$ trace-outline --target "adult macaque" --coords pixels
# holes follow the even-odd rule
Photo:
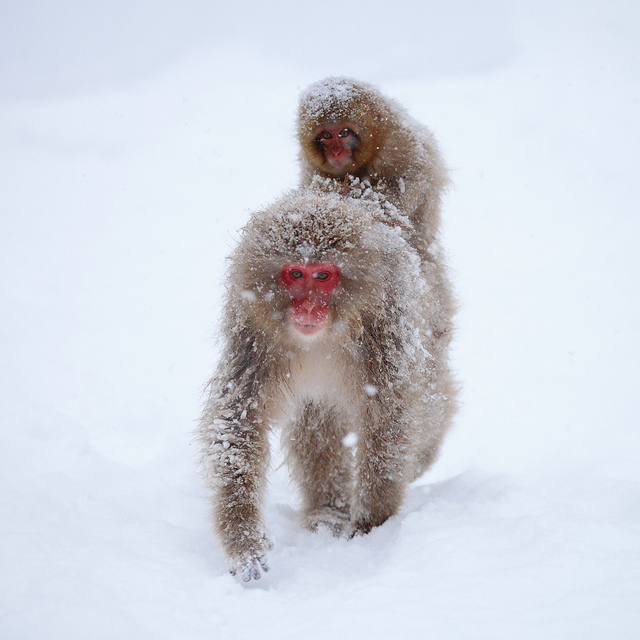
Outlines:
[[[342,77],[331,77],[311,85],[301,95],[298,113],[298,136],[301,146],[301,186],[311,184],[315,175],[344,182],[346,189],[351,185],[369,185],[396,207],[411,223],[413,230],[410,240],[422,258],[430,260],[434,252],[440,221],[441,198],[448,185],[447,170],[432,133],[428,129],[412,119],[400,105],[383,95],[374,87],[364,82]]]
[[[446,343],[437,337],[449,332],[452,309],[444,305],[438,283],[428,282],[415,249],[408,243],[403,229],[389,221],[379,203],[345,197],[321,186],[288,193],[272,206],[253,215],[231,257],[226,281],[227,294],[222,327],[223,349],[199,428],[204,472],[213,495],[214,526],[230,561],[230,573],[239,572],[244,580],[258,579],[267,566],[266,553],[272,547],[261,513],[269,459],[269,430],[277,424],[283,427],[283,445],[292,474],[301,488],[304,525],[313,530],[325,525],[337,535],[365,534],[399,511],[407,485],[432,463],[451,418],[455,392],[447,362]]]

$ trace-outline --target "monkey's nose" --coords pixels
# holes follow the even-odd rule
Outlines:
[[[309,298],[305,298],[302,303],[301,305],[304,310],[310,313],[315,307],[316,306],[314,302]]]

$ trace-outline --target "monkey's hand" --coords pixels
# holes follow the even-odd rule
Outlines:
[[[235,576],[238,572],[244,582],[248,582],[252,580],[259,580],[263,572],[269,571],[269,567],[267,562],[266,555],[258,557],[256,556],[252,556],[248,559],[243,561],[236,561],[232,558],[229,559],[229,572]]]
[[[260,580],[263,571],[265,573],[269,571],[269,566],[267,561],[266,552],[274,548],[274,544],[265,533],[263,534],[258,545],[252,545],[253,549],[247,553],[241,553],[232,555],[229,559],[229,572],[234,576],[238,573],[244,582],[248,582],[252,580]]]

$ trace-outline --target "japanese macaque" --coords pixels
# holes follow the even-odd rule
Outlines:
[[[437,281],[430,281],[415,248],[407,240],[405,228],[395,223],[378,201],[347,197],[318,185],[288,193],[270,207],[253,215],[228,263],[226,299],[222,324],[222,352],[199,427],[204,475],[212,493],[214,526],[229,561],[230,572],[249,582],[268,569],[266,555],[272,544],[261,513],[269,461],[269,433],[274,426],[282,427],[282,443],[292,475],[300,487],[303,525],[314,531],[325,526],[336,535],[364,535],[399,511],[407,486],[433,462],[455,406],[455,387],[448,367],[447,352],[453,310]]]
[[[428,129],[412,119],[400,105],[383,95],[374,87],[364,82],[342,77],[330,77],[308,87],[301,95],[298,113],[297,133],[301,146],[301,186],[310,185],[315,176],[342,182],[345,189],[353,196],[357,189],[371,188],[397,208],[409,222],[412,229],[410,240],[422,259],[431,259],[440,223],[441,199],[449,183],[447,170],[433,135]]]

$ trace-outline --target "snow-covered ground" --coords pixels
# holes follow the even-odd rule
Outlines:
[[[630,639],[640,638],[640,188],[640,4],[618,0],[449,2],[389,0],[261,3],[181,2],[26,2],[0,7],[0,260],[2,380],[0,411],[0,637],[4,640],[265,638]],[[303,531],[296,523],[296,496],[283,467],[273,472],[266,518],[277,543],[268,576],[248,587],[231,578],[209,529],[206,498],[197,476],[192,433],[201,405],[201,390],[217,359],[213,336],[221,298],[223,263],[251,210],[268,203],[298,180],[293,122],[298,90],[325,75],[348,74],[376,83],[434,131],[453,170],[455,186],[446,203],[445,240],[461,303],[454,356],[465,403],[435,468],[411,488],[404,511],[367,536],[349,541]]]

